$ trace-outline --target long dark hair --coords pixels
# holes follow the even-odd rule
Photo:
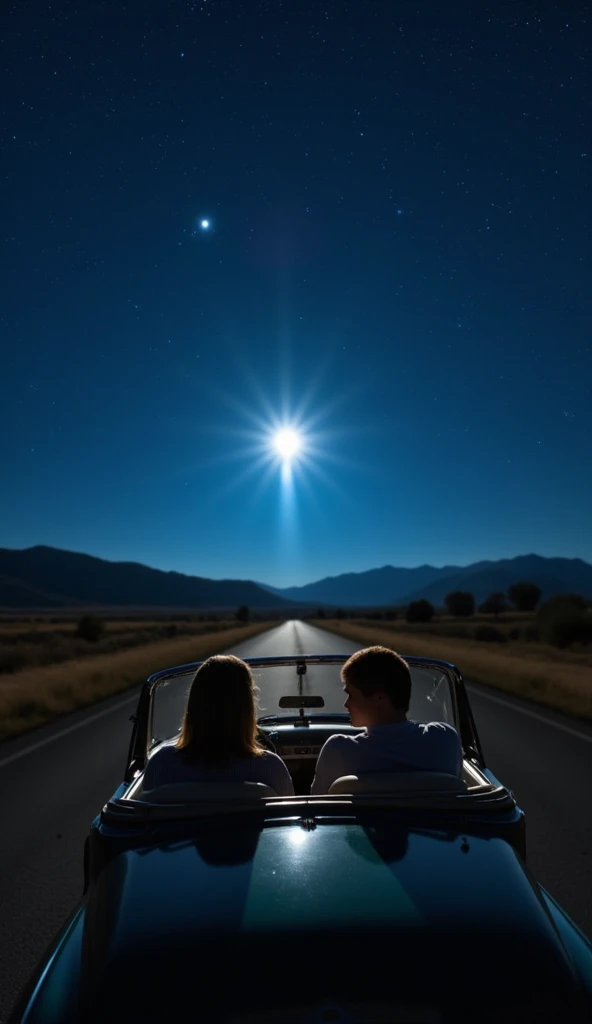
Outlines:
[[[264,751],[257,741],[257,726],[255,706],[256,686],[249,666],[238,657],[231,655],[216,655],[205,661],[198,669],[191,685],[179,739],[175,745],[188,760],[212,767],[225,767],[231,758],[257,756]]]

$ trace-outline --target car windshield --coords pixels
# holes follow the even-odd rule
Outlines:
[[[258,690],[257,703],[259,719],[274,717],[288,720],[300,714],[296,709],[280,707],[280,699],[287,696],[322,697],[325,706],[308,709],[307,716],[313,719],[325,716],[343,715],[346,722],[349,717],[344,706],[345,696],[340,676],[341,664],[309,664],[303,677],[297,675],[296,665],[251,666]],[[442,721],[458,728],[450,678],[440,667],[431,665],[411,665],[412,693],[409,718],[419,722]],[[152,722],[149,738],[149,748],[159,742],[172,739],[179,733],[189,690],[194,674],[193,670],[189,673],[161,679],[154,688],[152,702]]]

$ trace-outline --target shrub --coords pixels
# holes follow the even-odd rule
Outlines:
[[[414,622],[430,622],[434,615],[434,609],[431,603],[425,599],[420,599],[411,603],[407,606],[406,613],[406,621],[411,623]]]
[[[539,614],[548,614],[553,611],[569,609],[575,611],[586,611],[587,607],[586,600],[580,594],[566,593],[559,593],[550,598],[539,610]]]
[[[483,624],[476,627],[474,631],[474,639],[478,641],[491,642],[506,643],[508,639],[506,634],[493,625]]]
[[[519,611],[533,611],[540,599],[542,592],[540,588],[536,584],[526,581],[522,581],[511,585],[508,589],[508,596],[512,602]]]
[[[323,607],[319,607],[317,610],[316,617],[319,619],[325,619],[326,617],[325,609]]]
[[[241,623],[248,623],[250,615],[250,611],[247,605],[242,605],[237,609],[236,614],[236,620]]]
[[[475,608],[475,601],[474,596],[471,592],[456,591],[448,594],[445,598],[445,602],[447,609],[451,615],[459,617],[468,617],[474,614]]]
[[[522,639],[527,642],[539,642],[541,638],[539,628],[535,625],[526,625],[522,630]]]
[[[592,616],[585,612],[571,611],[567,609],[563,612],[559,612],[546,618],[542,624],[541,632],[544,640],[548,643],[559,648],[563,648],[575,643],[586,644],[592,643]]]
[[[82,639],[90,643],[95,643],[99,641],[105,629],[105,625],[102,619],[94,615],[84,615],[79,620],[76,635]]]
[[[335,617],[342,620],[346,618],[346,614],[343,608],[338,608],[335,613]]]
[[[537,621],[543,640],[551,645],[562,648],[574,643],[588,644],[592,642],[592,616],[587,612],[585,600],[579,595],[573,594],[558,594],[553,597],[540,608],[537,615]]]
[[[486,614],[493,614],[496,616],[502,612],[508,610],[509,606],[506,596],[503,592],[493,592],[482,603],[479,607],[479,612]]]
[[[384,617],[383,615],[385,621],[395,621],[397,618],[397,613],[396,609],[392,608],[387,608],[384,612]]]

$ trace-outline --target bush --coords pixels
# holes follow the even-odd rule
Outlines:
[[[475,628],[474,633],[474,639],[478,641],[491,642],[506,643],[508,638],[507,638],[506,634],[493,625],[483,624]]]
[[[526,581],[521,581],[510,586],[507,593],[512,602],[519,611],[533,611],[540,599],[542,592],[540,588],[536,584]]]
[[[587,608],[586,600],[580,594],[566,593],[561,593],[553,596],[543,605],[539,611],[539,615],[544,615],[554,611],[569,609],[575,611],[581,611],[585,612]]]
[[[250,611],[248,606],[244,605],[238,608],[236,612],[236,620],[241,623],[248,623],[250,616]]]
[[[578,594],[558,594],[553,597],[540,608],[537,615],[537,621],[543,640],[551,645],[562,648],[574,643],[588,644],[592,642],[592,617],[586,608],[586,601]]]
[[[493,592],[482,603],[478,609],[480,613],[497,615],[509,609],[509,605],[506,596],[503,592]]]
[[[460,591],[448,593],[445,598],[445,604],[450,614],[457,617],[468,617],[474,614],[475,608],[475,599],[472,593]]]
[[[592,616],[585,612],[570,611],[566,610],[549,617],[543,622],[541,630],[543,639],[548,643],[559,648],[563,648],[575,643],[584,644],[592,644]]]
[[[325,611],[323,607],[319,607],[317,610],[316,617],[319,619],[325,619],[326,615]]]
[[[94,615],[84,615],[79,619],[76,634],[78,637],[90,643],[95,643],[99,641],[105,630],[105,625],[102,619]]]
[[[435,612],[431,603],[425,599],[421,599],[412,602],[407,606],[406,613],[406,621],[410,623],[415,622],[430,622],[434,616]]]
[[[540,642],[541,638],[539,628],[535,625],[528,625],[523,628],[522,633],[522,639],[526,642]]]

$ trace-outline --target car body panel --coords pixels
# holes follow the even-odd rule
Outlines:
[[[354,1000],[363,998],[363,978],[348,975],[352,941],[359,970],[384,963],[385,951],[392,950],[400,999],[412,1004],[420,984],[423,998],[445,1019],[444,1007],[475,1021],[488,1018],[472,1001],[497,977],[495,990],[489,993],[487,1006],[507,1007],[508,999],[523,1013],[562,1008],[566,1020],[582,1020],[585,985],[578,962],[571,954],[569,929],[557,926],[556,918],[515,852],[503,840],[398,828],[370,829],[355,825],[318,824],[315,828],[295,822],[270,828],[242,830],[239,842],[226,830],[205,834],[198,839],[131,850],[118,856],[102,871],[37,990],[38,1011],[24,1018],[29,1024],[40,1021],[155,1019],[149,1014],[188,1006],[197,984],[204,1020],[225,1020],[246,1005],[256,1013],[260,997],[248,983],[258,969],[271,1005],[275,1002],[287,999],[285,969],[303,957],[308,966],[306,992],[317,1001],[339,999],[344,986]],[[392,999],[392,974],[371,979],[375,998]],[[232,984],[221,991],[213,980],[220,958],[232,968]],[[129,986],[138,975],[159,978],[161,987]],[[38,1014],[41,1005],[59,1012],[55,1018]],[[296,1007],[303,993],[290,993]]]

